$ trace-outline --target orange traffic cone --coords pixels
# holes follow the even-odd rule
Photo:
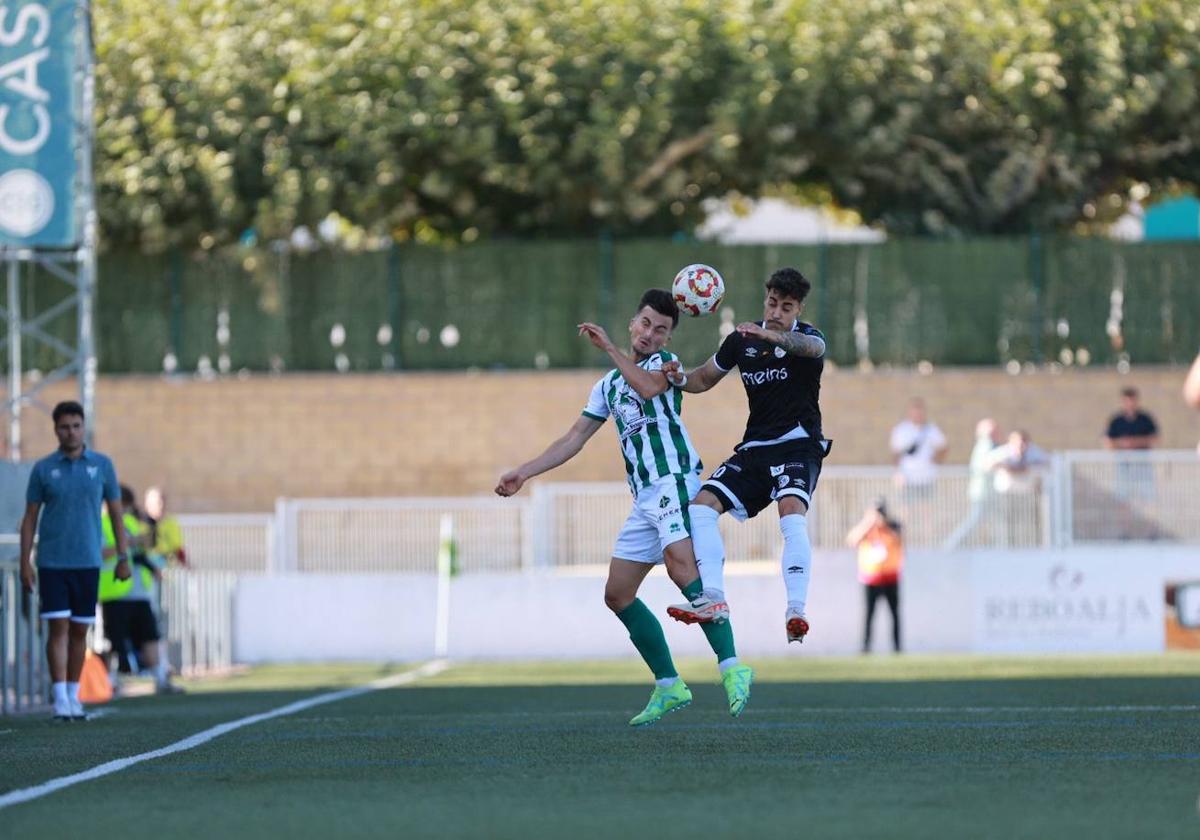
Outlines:
[[[81,675],[79,697],[82,702],[90,704],[100,704],[109,702],[113,696],[113,690],[108,671],[103,660],[92,651],[87,650]]]

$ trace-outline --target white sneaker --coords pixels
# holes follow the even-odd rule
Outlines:
[[[785,615],[785,622],[787,639],[790,644],[793,641],[802,643],[810,628],[807,620],[804,616],[801,611],[793,607],[789,607]]]
[[[76,700],[69,701],[71,719],[76,721],[87,720],[88,715],[81,701]]]
[[[69,700],[65,700],[61,702],[55,701],[53,709],[53,716],[54,720],[63,721],[69,721],[73,718],[71,706]]]
[[[700,623],[722,623],[728,621],[730,612],[727,603],[723,600],[717,600],[702,594],[689,603],[669,606],[667,610],[668,615],[677,620],[687,624]]]

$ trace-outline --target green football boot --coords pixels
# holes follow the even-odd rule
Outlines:
[[[730,715],[736,718],[740,715],[749,699],[753,675],[752,669],[746,665],[739,664],[725,671],[722,675],[722,681],[727,695]]]
[[[692,701],[692,693],[682,679],[678,679],[672,686],[665,688],[655,686],[648,703],[644,710],[630,720],[630,726],[641,726],[651,724],[662,718],[665,714],[688,706]]]

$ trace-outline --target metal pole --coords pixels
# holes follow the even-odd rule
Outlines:
[[[77,8],[79,43],[77,71],[81,97],[79,119],[77,153],[79,190],[76,210],[81,229],[81,246],[77,252],[78,268],[78,343],[77,350],[80,402],[89,421],[85,426],[89,446],[94,432],[94,401],[97,367],[93,328],[93,309],[96,280],[96,237],[97,221],[94,190],[93,155],[94,133],[94,51],[90,2],[81,0]]]
[[[22,380],[23,365],[21,355],[22,323],[19,278],[19,262],[15,255],[10,254],[7,260],[7,315],[9,366],[9,459],[16,464],[20,461],[21,435]]]

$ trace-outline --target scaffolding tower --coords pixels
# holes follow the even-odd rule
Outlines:
[[[86,412],[89,445],[94,424],[94,397],[97,369],[93,316],[96,281],[96,216],[93,169],[94,127],[94,53],[89,0],[61,0],[43,5],[73,18],[74,58],[71,80],[74,122],[72,133],[75,165],[72,242],[50,246],[22,245],[0,236],[0,261],[6,281],[6,294],[0,314],[6,332],[0,350],[7,355],[8,377],[3,409],[7,417],[7,458],[14,463],[22,460],[22,412],[29,405],[49,413],[51,408],[42,398],[44,390],[55,383],[73,378],[78,385],[78,400]],[[44,369],[32,370],[25,355],[26,348],[44,350],[43,358],[51,362]],[[60,284],[65,294],[30,295],[32,284]],[[66,331],[61,328],[62,320],[74,313],[75,329]]]

